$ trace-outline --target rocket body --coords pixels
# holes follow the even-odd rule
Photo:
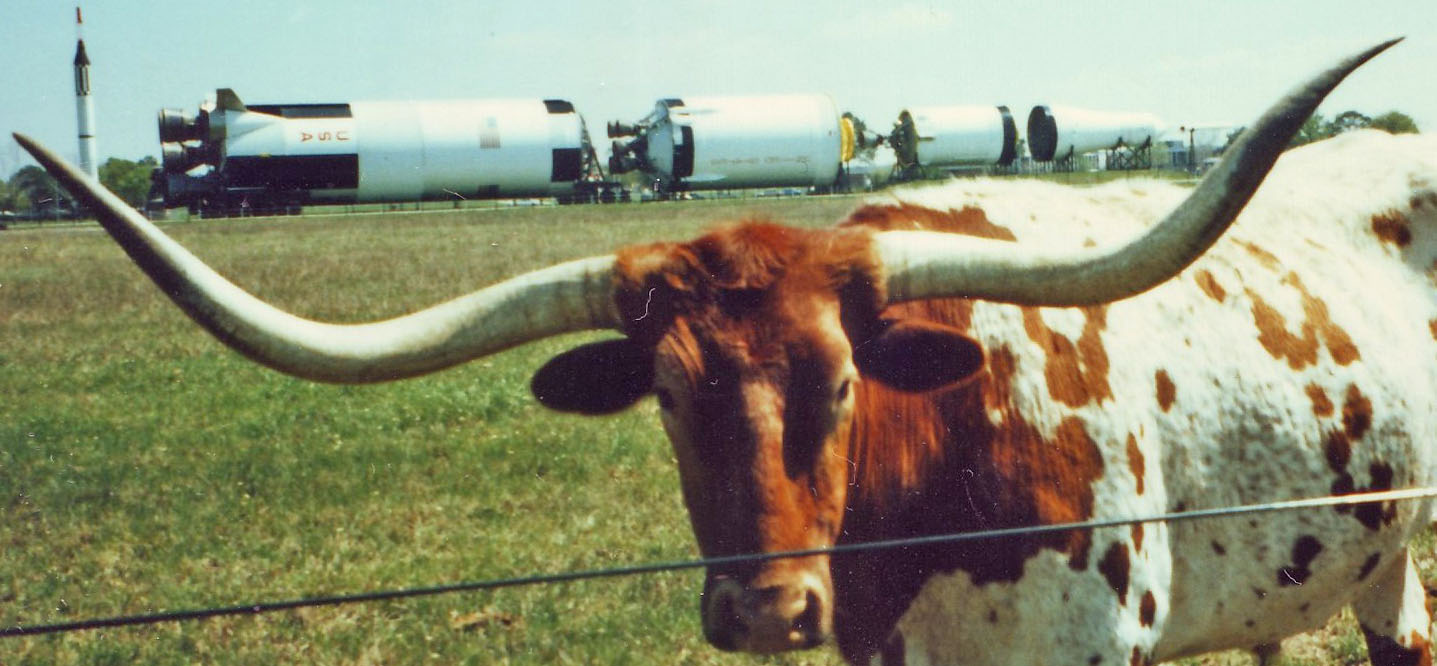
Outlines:
[[[81,169],[92,178],[98,180],[97,152],[95,134],[95,118],[93,102],[90,89],[89,61],[83,40],[77,40],[77,48],[74,64],[75,84],[77,103],[77,119],[79,158]]]

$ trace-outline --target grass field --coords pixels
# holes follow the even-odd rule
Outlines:
[[[588,419],[546,413],[527,395],[528,376],[551,355],[597,333],[545,340],[423,379],[352,388],[306,383],[258,367],[219,345],[177,311],[96,227],[0,232],[0,625],[51,623],[106,616],[290,599],[692,557],[694,552],[669,452],[650,400],[614,418]],[[265,615],[0,641],[0,664],[338,663],[613,664],[836,664],[831,650],[760,659],[719,653],[703,643],[696,613],[701,572],[692,572],[285,612]],[[601,253],[633,241],[686,237],[719,221],[757,214],[809,225],[828,224],[853,205],[852,198],[829,197],[190,222],[166,230],[237,283],[283,308],[320,320],[357,321],[397,315],[560,259]],[[1349,621],[1337,623],[1287,660],[1292,664],[1361,664],[1365,654]],[[1230,653],[1187,664],[1248,663]]]

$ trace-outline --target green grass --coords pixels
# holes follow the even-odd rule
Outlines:
[[[330,386],[299,381],[258,367],[220,346],[177,311],[97,228],[78,227],[0,232],[0,624],[39,623],[347,593],[686,558],[695,555],[669,449],[650,401],[610,419],[577,418],[542,411],[527,394],[529,374],[552,355],[596,333],[545,340],[421,379],[370,386]],[[0,641],[2,664],[359,663],[589,664],[593,663],[836,664],[831,650],[760,659],[719,653],[702,641],[696,608],[701,572],[691,572],[301,610],[261,615]],[[356,321],[392,316],[450,298],[517,272],[639,241],[683,238],[723,220],[766,215],[805,225],[829,224],[856,203],[852,198],[832,197],[188,222],[166,230],[237,283],[282,307],[318,319]],[[1352,650],[1350,626],[1333,640],[1331,665]]]

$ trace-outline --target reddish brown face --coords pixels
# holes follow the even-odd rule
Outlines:
[[[542,403],[556,409],[599,415],[624,408],[651,392],[656,395],[677,460],[682,490],[700,550],[707,557],[815,549],[833,546],[842,527],[853,464],[850,434],[861,415],[859,377],[902,391],[924,391],[956,381],[981,367],[982,351],[959,331],[923,322],[879,319],[883,291],[865,231],[818,232],[755,224],[720,231],[687,244],[637,247],[620,254],[617,301],[628,337],[583,345],[556,357],[537,373],[531,388]],[[826,555],[711,568],[701,597],[706,638],[721,649],[770,652],[816,646],[833,634],[834,589]]]
[[[705,556],[800,550],[833,546],[840,528],[849,473],[847,442],[858,378],[835,298],[786,299],[786,308],[763,308],[731,320],[708,320],[702,329],[679,317],[655,350],[654,383],[666,430],[676,453],[683,492],[699,547]],[[812,647],[824,641],[832,631],[832,586],[827,557],[813,556],[709,570],[703,593],[703,621],[706,637],[720,649],[766,652]]]

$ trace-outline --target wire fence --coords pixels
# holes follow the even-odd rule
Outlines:
[[[463,592],[486,591],[520,586],[557,584],[596,579],[661,573],[708,567],[758,563],[782,559],[944,545],[970,541],[1006,539],[1080,530],[1087,530],[1153,523],[1176,523],[1256,514],[1437,498],[1437,487],[1420,487],[1254,504],[1221,508],[1192,510],[1141,517],[1097,520],[1007,528],[838,545],[832,547],[662,562],[607,568],[530,575],[419,587],[297,599],[89,619],[64,623],[27,625],[19,624],[0,628],[0,638],[54,634],[109,628],[198,620],[226,616],[251,615],[303,608],[386,601]]]

